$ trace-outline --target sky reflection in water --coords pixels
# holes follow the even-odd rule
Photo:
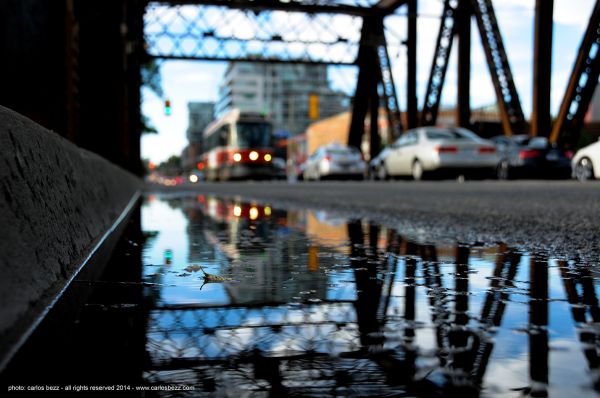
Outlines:
[[[535,256],[501,245],[439,247],[407,241],[394,229],[319,212],[274,209],[269,206],[203,196],[148,197],[142,207],[142,231],[158,233],[147,241],[143,251],[144,280],[151,283],[145,292],[153,304],[147,329],[147,350],[154,369],[169,367],[178,371],[177,380],[205,386],[205,391],[261,395],[264,391],[324,395],[371,395],[409,391],[414,395],[449,394],[456,389],[485,396],[520,396],[524,394],[566,396],[598,395],[593,384],[598,381],[597,330],[600,317],[597,300],[597,276],[591,265]],[[146,372],[145,379],[153,383],[172,382],[173,371],[156,370]],[[205,283],[202,272],[186,270],[192,264],[201,265],[208,272],[231,279],[220,283]]]

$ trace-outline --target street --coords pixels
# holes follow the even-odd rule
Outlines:
[[[259,182],[201,183],[170,188],[169,191],[187,191],[224,197],[240,196],[243,200],[253,200],[277,207],[319,209],[337,212],[344,216],[367,219],[402,230],[405,234],[421,241],[436,243],[443,242],[488,243],[501,242],[521,247],[526,250],[545,251],[555,254],[586,256],[597,256],[599,252],[600,237],[597,233],[600,229],[600,183],[581,184],[574,181],[544,181],[522,180],[505,182],[491,181],[468,181],[461,183],[454,181],[413,182],[407,181],[377,182],[300,182],[291,184],[286,182]],[[146,188],[148,192],[165,191],[164,187],[151,185]]]

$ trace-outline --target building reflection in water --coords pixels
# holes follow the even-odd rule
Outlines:
[[[477,246],[462,244],[449,247],[420,244],[403,238],[401,232],[359,220],[344,220],[323,212],[281,211],[266,205],[201,196],[176,199],[171,205],[186,214],[187,258],[160,272],[162,285],[194,287],[177,295],[165,295],[165,288],[148,289],[155,307],[151,309],[147,332],[147,352],[151,365],[143,375],[150,384],[180,381],[200,386],[207,391],[225,391],[229,394],[268,391],[272,394],[352,395],[411,394],[422,396],[445,395],[501,395],[514,390],[530,396],[546,396],[552,391],[598,388],[597,333],[593,326],[599,316],[594,281],[588,268],[524,253],[502,245]],[[579,331],[579,348],[569,340],[568,356],[577,361],[579,352],[586,361],[579,363],[570,387],[550,381],[551,309],[559,322],[573,325],[555,332],[568,341],[568,332]],[[212,273],[225,276],[231,280],[203,286],[201,274],[183,272],[191,264],[200,264]],[[560,294],[563,290],[571,307],[572,319],[565,318]]]
[[[358,396],[405,395],[426,397],[443,396],[597,396],[600,389],[598,279],[595,264],[531,254],[500,244],[463,244],[435,245],[408,239],[401,231],[362,220],[346,219],[324,211],[280,210],[268,205],[202,196],[147,197],[136,227],[99,282],[79,282],[76,286],[95,287],[73,331],[55,327],[50,342],[44,341],[21,361],[22,366],[45,381],[61,380],[106,383],[188,384],[197,387],[189,396],[287,396]],[[228,278],[220,283],[206,283],[198,266],[207,272]],[[52,367],[58,352],[70,367]],[[68,349],[56,343],[61,335],[69,336]]]
[[[600,390],[598,275],[594,263],[529,254],[502,244],[480,245],[459,244],[435,245],[406,238],[402,231],[361,220],[346,219],[323,211],[282,210],[263,204],[203,196],[148,197],[103,276],[98,281],[80,280],[70,290],[93,289],[85,295],[90,298],[73,324],[64,326],[64,313],[46,325],[5,376],[27,375],[27,382],[114,384],[183,384],[196,387],[188,396],[382,396],[596,396]],[[220,283],[205,283],[202,271],[193,265],[203,266],[206,272],[228,278]],[[65,366],[55,366],[57,356]]]
[[[532,255],[501,245],[478,246],[459,244],[452,247],[421,244],[404,238],[400,231],[359,220],[344,220],[323,212],[283,211],[260,204],[198,196],[170,199],[170,209],[185,213],[183,234],[187,236],[184,259],[176,257],[171,265],[147,265],[147,278],[158,284],[146,289],[151,307],[146,336],[149,364],[143,375],[147,383],[192,383],[207,392],[252,394],[349,395],[411,394],[421,396],[458,395],[462,396],[501,395],[511,392],[534,396],[598,390],[597,330],[598,310],[594,280],[589,267]],[[572,364],[567,385],[552,379],[551,365],[560,360],[551,356],[552,339],[562,346],[561,359],[569,358]],[[201,273],[184,270],[191,264],[202,265],[208,272],[228,277],[226,282],[204,284]],[[160,244],[145,247],[146,261],[155,257]],[[572,318],[564,317],[567,300]],[[569,337],[578,331],[578,342]],[[558,318],[552,325],[550,313]],[[186,239],[164,235],[165,239]]]

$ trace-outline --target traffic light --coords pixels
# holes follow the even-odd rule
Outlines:
[[[166,116],[170,116],[171,114],[171,105],[170,100],[165,100],[164,105],[164,112]]]

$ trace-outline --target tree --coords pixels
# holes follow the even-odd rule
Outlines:
[[[161,99],[163,98],[164,94],[162,87],[162,81],[160,67],[155,58],[150,58],[141,65],[141,72],[142,86],[147,88]],[[156,128],[152,124],[146,115],[142,115],[141,126],[141,134],[157,134],[158,132]]]
[[[162,86],[162,82],[160,66],[155,58],[151,58],[144,62],[141,67],[141,71],[142,85],[147,87],[151,91],[161,99],[164,97],[164,92]]]
[[[158,165],[156,169],[161,174],[167,176],[173,176],[182,174],[183,172],[181,165],[181,159],[179,156],[173,155],[163,162]]]

